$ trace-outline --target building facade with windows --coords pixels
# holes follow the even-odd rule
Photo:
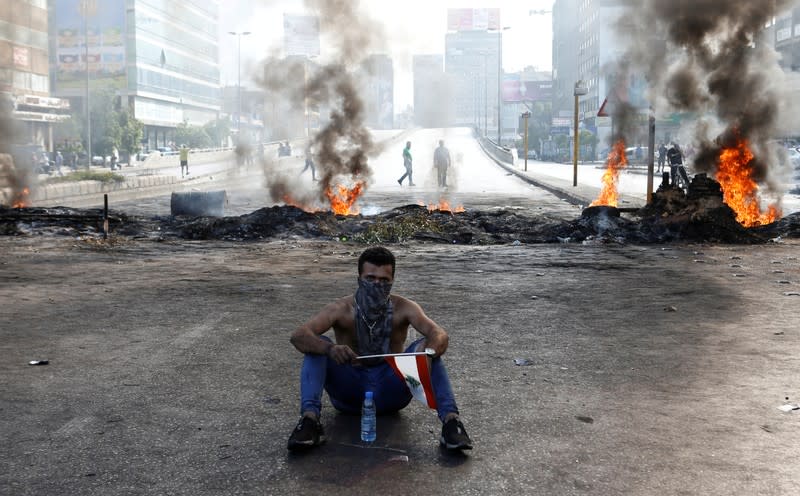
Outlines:
[[[371,54],[364,62],[361,69],[362,75],[360,79],[362,83],[361,92],[365,106],[366,117],[365,121],[367,126],[374,129],[392,129],[394,125],[394,81],[393,60],[386,54]]]
[[[428,128],[445,127],[450,123],[453,112],[450,103],[449,84],[444,72],[444,60],[442,54],[420,54],[414,55],[412,64],[413,78],[414,123],[419,126]]]
[[[601,143],[609,142],[612,130],[611,117],[598,117],[598,113],[606,100],[619,84],[625,84],[625,94],[636,94],[639,101],[644,91],[643,78],[621,82],[625,77],[619,78],[617,63],[624,53],[624,46],[617,37],[617,22],[626,12],[625,2],[621,0],[555,0],[553,10],[553,117],[559,119],[574,118],[574,85],[580,81],[584,83],[587,93],[579,97],[578,108],[580,128],[596,135]]]
[[[128,107],[145,126],[144,147],[152,149],[170,144],[175,128],[182,123],[200,126],[221,117],[222,91],[219,58],[219,0],[50,0],[50,60],[53,90],[57,96],[68,98],[80,109],[85,109],[88,88],[88,99],[96,92],[113,92],[119,99],[119,104]]]
[[[453,113],[450,125],[463,126],[474,126],[480,134],[496,137],[497,132],[500,55],[500,38],[502,34],[498,31],[492,32],[484,30],[470,30],[445,34],[445,71],[452,86]]]
[[[69,102],[51,96],[49,76],[48,51],[48,21],[46,0],[20,0],[12,2],[0,2],[0,92],[8,99],[12,109],[13,117],[19,127],[19,134],[13,137],[13,141],[23,144],[34,144],[44,146],[48,151],[53,151],[52,124],[68,117]]]

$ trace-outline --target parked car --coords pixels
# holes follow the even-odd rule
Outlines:
[[[638,159],[636,153],[637,147],[629,147],[625,149],[626,157],[628,163],[647,164],[647,152],[648,148],[646,146],[642,146],[640,150],[640,156]],[[654,150],[654,163],[657,163],[657,152],[658,151]],[[601,157],[604,159],[607,157],[608,151]]]

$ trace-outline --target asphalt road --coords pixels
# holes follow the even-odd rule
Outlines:
[[[756,246],[681,244],[641,246],[599,243],[544,245],[467,246],[411,242],[391,246],[399,257],[395,292],[416,299],[452,336],[445,359],[466,427],[476,449],[462,456],[438,449],[439,424],[433,413],[415,402],[395,417],[379,417],[376,447],[359,447],[357,417],[336,414],[325,396],[323,421],[331,441],[302,457],[288,454],[285,443],[298,417],[298,385],[301,356],[288,344],[288,334],[322,304],[354,291],[357,259],[363,245],[290,239],[260,242],[153,241],[112,236],[109,242],[52,234],[0,238],[0,493],[5,495],[254,494],[543,494],[786,495],[800,491],[800,411],[780,411],[779,406],[798,403],[800,263],[796,239]],[[428,131],[412,135],[420,187],[398,187],[401,144],[385,149],[361,208],[379,209],[445,197],[471,208],[514,208],[573,218],[579,209],[530,186],[480,156],[467,136],[445,135],[453,155],[461,153],[451,191],[438,191],[426,164],[441,133]],[[270,204],[258,182],[232,204],[246,212]],[[154,214],[165,206],[156,199],[135,207]],[[300,174],[295,164],[285,163],[287,173]],[[29,361],[46,359],[49,365],[31,366]],[[309,176],[298,178],[314,188]]]

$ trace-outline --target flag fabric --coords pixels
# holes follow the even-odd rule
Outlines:
[[[430,376],[428,356],[424,354],[418,354],[416,355],[402,355],[386,356],[385,359],[393,369],[400,379],[405,382],[412,396],[433,410],[437,407]]]

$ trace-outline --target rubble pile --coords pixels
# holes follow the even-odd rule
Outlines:
[[[654,194],[652,202],[640,211],[641,225],[647,229],[649,238],[664,240],[711,241],[729,243],[757,243],[765,241],[764,236],[753,229],[744,228],[736,219],[736,213],[723,202],[723,192],[718,182],[701,173],[694,175],[686,193],[678,187],[662,184]]]
[[[138,217],[112,211],[108,216],[111,235],[142,239],[166,240],[171,239],[245,241],[296,238],[320,239],[366,243],[395,243],[413,240],[448,244],[569,243],[599,242],[644,244],[674,242],[762,243],[779,237],[800,238],[800,213],[793,214],[769,225],[745,228],[736,221],[735,213],[723,202],[720,184],[701,173],[694,178],[687,192],[665,183],[654,194],[651,204],[637,211],[606,206],[587,207],[577,220],[564,221],[514,208],[495,208],[457,212],[433,210],[417,205],[402,206],[373,216],[337,215],[330,212],[308,212],[292,206],[273,206],[236,217],[194,217],[188,216]],[[41,234],[92,236],[102,233],[102,210],[58,208],[0,208],[0,235],[18,235]]]

